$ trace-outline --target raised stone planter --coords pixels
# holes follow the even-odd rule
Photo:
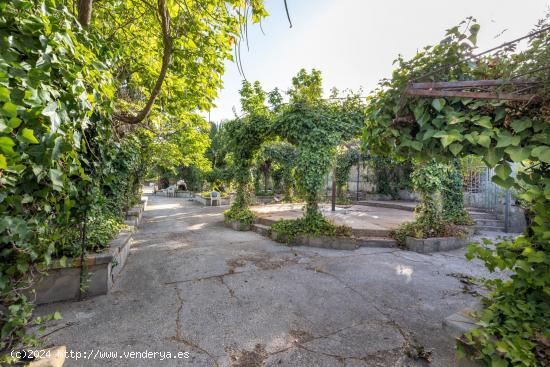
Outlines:
[[[469,242],[467,237],[462,238],[458,237],[439,237],[419,239],[412,237],[406,237],[406,246],[408,250],[420,253],[428,253],[442,251],[447,251],[460,248],[464,246]]]
[[[234,230],[241,231],[248,231],[251,229],[251,225],[247,224],[244,224],[238,221],[232,221],[230,222],[225,222],[225,226]]]
[[[145,197],[141,199],[141,204],[136,206],[132,208],[127,211],[126,216],[125,224],[132,226],[138,227],[141,222],[142,216],[144,211],[147,204],[147,198]]]
[[[140,223],[143,211],[147,203],[145,199],[138,207],[131,208],[130,221],[136,224],[120,232],[117,237],[110,241],[108,247],[104,252],[86,255],[84,261],[88,275],[84,296],[89,297],[107,294],[111,288],[116,278],[123,269],[128,256],[131,245],[134,230]],[[41,304],[79,299],[80,293],[80,281],[81,263],[80,258],[68,258],[64,265],[58,260],[52,261],[45,276],[40,277],[34,287],[35,304]],[[31,299],[34,295],[28,294]]]
[[[294,245],[315,247],[342,250],[354,250],[358,248],[357,241],[351,237],[342,237],[320,236],[299,235],[289,244]],[[275,231],[271,230],[270,238],[278,242],[288,243],[286,236],[282,235]]]

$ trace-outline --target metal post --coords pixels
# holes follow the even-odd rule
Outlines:
[[[356,188],[356,200],[358,203],[359,199],[359,185],[360,167],[360,161],[358,161],[357,166],[357,171]]]
[[[331,209],[334,213],[336,206],[336,168],[333,169],[332,188],[332,207]]]

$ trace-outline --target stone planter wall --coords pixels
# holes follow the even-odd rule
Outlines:
[[[134,232],[141,222],[143,212],[147,204],[145,197],[141,204],[129,210],[126,222],[133,223],[128,228],[120,232],[117,237],[110,241],[107,249],[101,253],[85,255],[84,262],[88,272],[88,280],[84,296],[89,297],[107,294],[111,288],[116,278],[123,269],[129,253]],[[48,269],[47,274],[38,280],[34,287],[35,295],[29,294],[30,299],[36,298],[34,304],[41,304],[79,299],[80,293],[80,277],[81,265],[80,258],[68,258],[64,267],[59,260],[54,260]]]
[[[464,246],[468,243],[468,238],[452,237],[437,237],[431,238],[419,239],[412,237],[406,237],[406,246],[408,250],[420,253],[428,253],[442,251],[447,251],[460,248]]]
[[[332,249],[343,250],[355,250],[358,246],[357,242],[354,238],[350,237],[340,237],[322,236],[318,236],[298,235],[290,245],[295,245],[315,247]],[[275,231],[271,230],[270,238],[278,242],[288,243],[286,236],[280,234]]]
[[[175,193],[175,197],[182,198],[193,198],[194,194],[193,192],[189,191],[176,191]],[[168,196],[166,192],[162,191],[156,191],[154,195],[161,196]]]
[[[230,222],[226,222],[224,223],[226,227],[231,228],[234,230],[239,231],[248,231],[251,229],[251,225],[247,224],[244,224],[238,221],[232,221]]]
[[[412,191],[406,190],[399,190],[399,198],[400,200],[413,201],[419,201],[421,200],[420,196],[416,193]]]
[[[255,196],[255,203],[258,204],[262,204],[262,205],[274,203],[275,201],[274,196]]]

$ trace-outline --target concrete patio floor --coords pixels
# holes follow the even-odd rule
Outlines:
[[[336,211],[332,212],[330,204],[322,204],[321,206],[324,216],[336,224],[348,226],[358,230],[384,230],[389,232],[393,229],[397,228],[400,224],[414,220],[414,213],[410,211],[388,208],[357,205],[337,206]],[[251,207],[258,216],[274,220],[287,219],[295,219],[303,216],[303,204],[271,204]]]
[[[220,366],[245,367],[268,366],[326,367],[393,366],[453,366],[454,344],[442,332],[442,320],[451,313],[475,303],[471,288],[460,281],[460,275],[488,276],[481,263],[465,261],[464,250],[425,255],[395,249],[361,248],[354,251],[327,250],[304,247],[287,247],[252,232],[236,232],[223,226],[223,207],[203,207],[183,199],[150,196],[142,227],[137,234],[126,267],[110,294],[78,302],[57,303],[38,307],[39,315],[59,310],[65,317],[48,326],[47,345],[66,345],[68,350],[86,353],[88,359],[67,359],[65,366]],[[189,359],[127,359],[122,352],[189,352]],[[413,356],[420,350],[432,351],[431,363]],[[365,220],[372,221],[375,209],[365,211]],[[102,358],[108,352],[117,352],[116,357]]]

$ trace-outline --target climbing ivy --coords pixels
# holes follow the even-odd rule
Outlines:
[[[318,207],[321,189],[324,183],[324,177],[333,165],[333,160],[338,146],[344,142],[358,135],[361,126],[364,119],[363,104],[360,99],[352,94],[342,101],[338,100],[325,101],[321,99],[322,87],[322,81],[321,72],[314,70],[308,74],[303,68],[292,81],[292,87],[289,92],[290,102],[280,108],[280,112],[276,115],[274,123],[274,132],[296,146],[297,152],[296,168],[295,172],[298,190],[306,201],[305,214],[306,219],[321,217]]]
[[[460,225],[473,225],[474,221],[469,215],[464,208],[464,194],[462,170],[462,163],[460,159],[456,158],[451,162],[453,163],[447,165],[443,179],[442,198],[443,204],[442,211],[443,219],[452,223]]]
[[[382,80],[379,89],[371,96],[364,133],[369,147],[379,154],[392,153],[427,161],[433,158],[444,160],[471,155],[481,156],[487,165],[495,168],[494,182],[506,188],[514,188],[520,192],[519,197],[527,203],[535,215],[533,221],[522,236],[513,241],[499,242],[494,249],[484,246],[471,246],[469,257],[477,257],[484,261],[489,270],[501,269],[510,272],[510,278],[492,280],[490,284],[494,290],[490,298],[485,299],[485,309],[481,315],[481,328],[468,334],[463,341],[472,348],[474,357],[490,365],[538,366],[548,363],[547,342],[550,338],[550,214],[550,130],[547,95],[541,91],[538,99],[526,103],[498,100],[477,100],[466,98],[406,98],[404,92],[409,83],[425,75],[420,81],[476,80],[486,78],[507,79],[516,75],[538,76],[546,91],[548,86],[547,74],[542,71],[548,64],[550,33],[543,32],[531,38],[525,51],[516,52],[512,47],[501,51],[497,58],[486,56],[471,62],[466,59],[472,52],[480,26],[471,20],[448,30],[443,40],[437,45],[425,48],[410,60],[396,59],[397,68],[390,79]],[[538,30],[548,26],[547,19],[536,26]],[[517,176],[512,175],[512,164],[518,168]]]
[[[114,135],[109,118],[111,110],[110,97],[114,94],[111,75],[103,62],[97,58],[93,41],[76,26],[76,21],[65,7],[49,1],[30,2],[0,2],[0,158],[0,276],[0,294],[2,301],[0,312],[0,363],[13,361],[5,352],[17,346],[27,347],[38,343],[36,337],[27,333],[27,327],[43,322],[45,318],[33,318],[28,289],[41,276],[53,257],[79,256],[104,246],[119,228],[124,211],[135,203],[139,180],[142,169],[141,140],[137,134],[127,134],[124,138]]]
[[[345,146],[340,149],[336,157],[336,171],[335,173],[337,189],[337,200],[342,203],[345,203],[348,199],[345,194],[347,190],[347,186],[349,179],[350,174],[350,170],[353,165],[359,164],[360,159],[362,158],[362,154],[359,146],[355,145],[351,145],[349,146]]]
[[[271,133],[271,116],[265,105],[266,94],[262,89],[259,82],[252,84],[245,80],[240,91],[242,108],[248,115],[229,121],[224,124],[223,137],[227,149],[231,154],[233,162],[232,168],[233,172],[232,176],[236,183],[236,196],[231,206],[230,210],[225,213],[226,217],[241,218],[251,217],[247,210],[250,203],[251,181],[251,170],[254,163],[254,159],[264,140],[268,139]],[[241,215],[240,211],[246,211],[247,215]]]
[[[295,184],[294,174],[296,155],[296,150],[294,146],[288,143],[280,141],[266,143],[262,146],[256,159],[257,171],[255,172],[263,174],[264,185],[270,176],[273,180],[274,188],[280,187],[284,196],[285,201],[292,201]],[[264,192],[267,192],[267,186],[264,186]],[[255,179],[259,179],[259,174],[257,174]]]

